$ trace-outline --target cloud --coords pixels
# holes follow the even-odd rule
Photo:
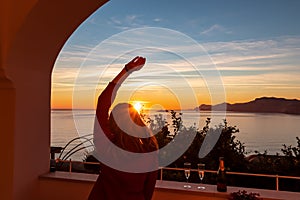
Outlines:
[[[137,18],[137,16],[135,15],[127,15],[125,19],[125,21],[127,21],[129,23],[133,23]]]
[[[213,25],[207,29],[201,32],[201,33],[199,34],[208,36],[216,33],[224,33],[229,34],[233,33],[222,26],[217,24],[215,24]]]
[[[160,22],[164,20],[161,18],[156,18],[152,20],[155,22]]]
[[[116,17],[111,17],[109,23],[110,24],[121,25],[122,24],[121,20],[114,18]]]
[[[215,63],[221,74],[224,86],[228,88],[234,88],[238,90],[240,86],[244,88],[255,88],[256,92],[262,88],[271,87],[280,90],[286,88],[297,90],[300,86],[300,81],[298,77],[300,76],[299,66],[300,60],[300,37],[281,37],[264,40],[248,40],[224,42],[210,42],[197,45],[184,43],[180,38],[179,43],[177,38],[168,40],[169,44],[163,44],[167,39],[176,36],[171,34],[167,36],[149,31],[144,32],[137,30],[134,36],[127,38],[122,37],[117,40],[111,41],[100,48],[89,46],[69,46],[63,49],[58,58],[53,73],[53,90],[60,91],[72,90],[75,84],[79,89],[90,90],[95,87],[102,88],[113,78],[127,61],[138,52],[147,57],[147,62],[145,68],[137,73],[133,73],[126,82],[124,88],[136,87],[143,83],[152,82],[167,85],[167,87],[180,89],[178,88],[187,87],[181,83],[185,82],[195,88],[205,87],[204,78],[216,76],[219,73],[213,73],[212,63]],[[161,43],[161,49],[148,48],[154,43]],[[80,72],[81,75],[80,81],[75,83],[75,80]],[[137,20],[133,15],[126,20],[131,21]],[[154,41],[147,38],[153,35],[157,38]],[[194,68],[189,61],[199,64]],[[123,50],[128,53],[123,55],[119,55]],[[199,45],[203,47],[203,51],[199,52]],[[195,69],[200,69],[200,75]],[[163,50],[167,46],[169,51]],[[125,49],[132,49],[132,52],[127,50]]]
[[[245,74],[241,76],[234,76],[228,77],[230,76],[223,77],[223,82],[225,87],[230,88],[235,91],[235,88],[246,87],[251,88],[258,91],[261,89],[271,88],[276,89],[274,88],[281,90],[282,88],[282,93],[285,88],[294,89],[295,92],[296,90],[300,88],[300,84],[298,80],[299,78],[300,72],[293,74],[287,74],[277,73],[258,75],[249,75]],[[298,92],[293,94],[299,96]]]
[[[126,18],[111,17],[107,23],[115,28],[122,30],[127,30],[131,28],[144,27],[146,26],[141,18],[141,16],[135,15],[128,15],[124,17]]]
[[[106,44],[105,48],[101,48],[100,51],[94,51],[95,47],[89,46],[69,46],[61,52],[57,60],[57,66],[70,68],[75,67],[76,69],[76,63],[84,61],[94,62],[99,65],[103,64],[107,61],[117,58],[114,52],[123,52],[119,49],[132,49],[151,46],[154,42],[158,44],[161,40],[162,45],[162,49],[152,49],[154,48],[143,49],[143,53],[148,55],[161,54],[161,58],[156,57],[152,62],[171,64],[174,68],[183,70],[187,63],[180,58],[180,54],[187,56],[186,59],[191,60],[200,60],[202,66],[208,65],[211,63],[204,63],[201,57],[205,57],[206,52],[212,59],[219,69],[228,70],[234,69],[245,70],[270,70],[270,68],[295,70],[299,68],[298,63],[300,63],[300,37],[286,37],[263,40],[251,40],[224,42],[215,42],[203,43],[202,46],[204,50],[203,52],[199,52],[199,46],[191,44],[192,45],[187,45],[171,40],[168,44],[164,45],[163,44],[166,39],[165,35],[157,35],[157,41],[149,40],[146,34],[153,34],[140,32],[135,34],[143,36],[139,38],[122,38]],[[164,52],[164,46],[167,46],[169,51],[177,53],[173,55]],[[135,39],[133,44],[130,40]],[[123,58],[125,63],[127,58]],[[127,56],[130,59],[131,54]],[[208,59],[206,62],[210,62]]]
[[[281,37],[272,39],[264,40],[246,40],[242,41],[220,42],[216,42],[206,43],[202,45],[207,51],[217,65],[219,69],[225,69],[234,68],[240,70],[251,68],[254,70],[268,70],[272,73],[272,70],[282,70],[282,73],[286,73],[290,70],[299,70],[300,54],[300,37]]]

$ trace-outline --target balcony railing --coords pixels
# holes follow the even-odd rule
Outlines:
[[[246,173],[242,172],[226,172],[227,174],[232,175],[248,176],[257,177],[264,177],[273,178],[275,179],[276,187],[276,191],[279,191],[279,179],[289,179],[300,180],[300,177],[290,176],[275,175],[265,174]],[[185,169],[181,168],[177,168],[161,167],[160,170],[160,180],[163,180],[163,170],[174,170],[178,171],[179,170],[183,171]],[[217,171],[213,170],[205,170],[204,169],[205,173],[210,173],[217,174]],[[195,169],[191,169],[192,172],[197,172],[197,170]]]
[[[265,174],[243,173],[245,172],[234,172],[228,171],[227,174],[232,175],[246,176],[255,177],[261,177],[274,178],[275,180],[276,187],[276,191],[279,191],[279,179],[289,179],[300,180],[300,177],[290,176],[275,175]],[[76,163],[77,164],[96,165],[100,165],[100,163],[98,162],[87,162],[77,161],[67,160],[63,160],[57,159],[56,162],[59,163],[68,163],[68,170],[71,174],[72,172],[72,165]],[[165,167],[161,167],[159,168],[160,172],[160,180],[163,180],[163,171],[166,170],[178,171],[182,171],[185,169],[183,168],[175,168]],[[207,173],[211,173],[215,174],[218,172],[214,170],[204,170],[206,174]],[[195,169],[191,169],[191,172],[197,172],[197,170]]]

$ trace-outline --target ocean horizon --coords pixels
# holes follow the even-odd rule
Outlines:
[[[255,113],[227,112],[225,114],[221,112],[202,111],[198,112],[194,111],[190,110],[181,110],[183,125],[186,127],[195,126],[200,129],[204,126],[207,118],[212,118],[212,122],[209,127],[213,127],[223,122],[226,117],[229,126],[236,126],[239,130],[239,132],[235,134],[237,140],[241,141],[244,144],[247,154],[252,154],[257,151],[263,154],[266,150],[268,155],[276,155],[277,153],[281,154],[281,148],[283,148],[283,144],[288,145],[296,146],[297,142],[296,137],[300,137],[300,127],[297,125],[300,124],[300,115],[295,115],[276,113]],[[77,137],[93,133],[94,118],[95,116],[95,110],[91,109],[51,109],[51,146],[59,146],[63,147],[71,140]],[[170,114],[164,111],[151,111],[148,115],[153,119],[154,115],[160,114],[169,122],[171,121]],[[72,160],[82,160],[90,150],[88,147],[86,150],[82,150],[72,156]],[[68,148],[74,147],[77,143],[75,143]]]

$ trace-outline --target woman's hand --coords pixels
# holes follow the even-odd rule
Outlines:
[[[135,57],[135,58],[125,65],[124,69],[119,72],[119,74],[111,81],[114,83],[121,85],[126,78],[130,75],[130,72],[136,71],[141,69],[144,65],[147,59],[139,56]]]
[[[125,66],[125,70],[129,72],[137,71],[141,69],[144,65],[146,61],[146,58],[138,56],[136,57],[128,63]]]

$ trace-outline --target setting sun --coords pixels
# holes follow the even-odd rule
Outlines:
[[[134,102],[134,104],[133,105],[136,110],[140,113],[141,109],[142,111],[143,105],[140,103],[142,102]]]

